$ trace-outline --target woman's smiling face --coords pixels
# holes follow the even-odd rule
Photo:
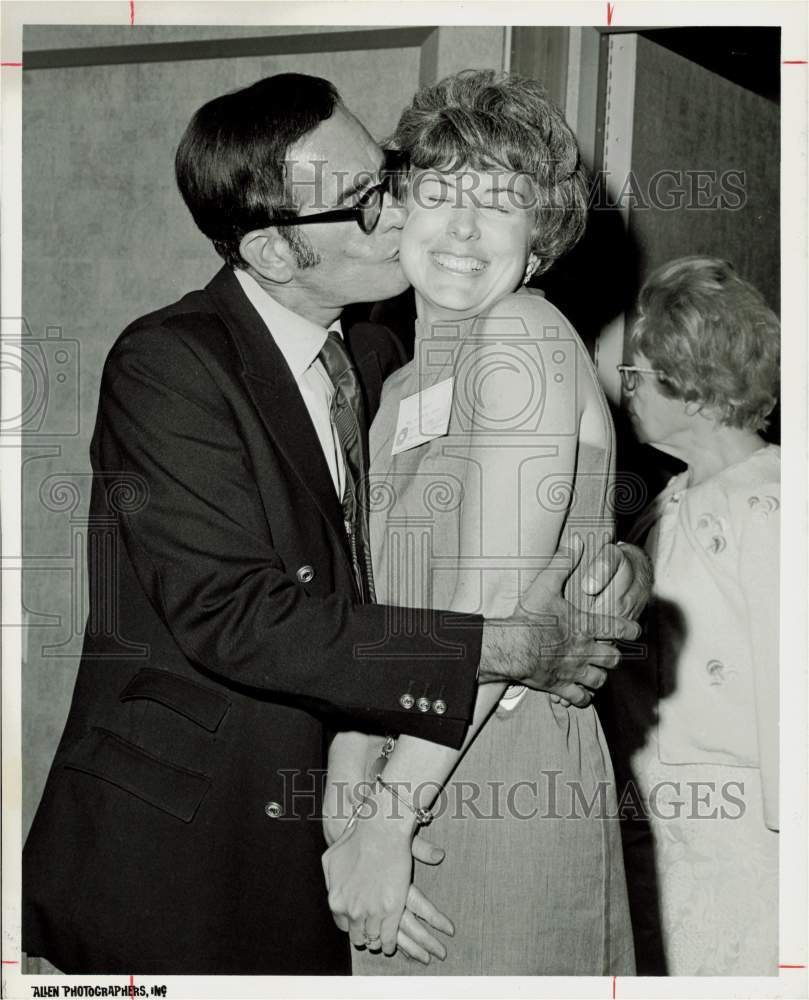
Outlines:
[[[496,301],[519,286],[525,274],[535,217],[533,186],[525,175],[501,169],[478,171],[467,167],[457,172],[443,172],[433,169],[414,170],[410,180],[407,204],[408,214],[400,245],[400,262],[406,276],[415,289],[420,317],[429,319],[456,318],[480,314]]]

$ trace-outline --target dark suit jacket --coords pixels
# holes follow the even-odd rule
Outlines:
[[[340,506],[308,413],[284,359],[230,271],[224,268],[206,288],[130,325],[113,347],[105,368],[91,456],[95,474],[89,529],[90,610],[83,655],[66,727],[23,856],[23,947],[67,972],[313,974],[350,972],[349,944],[330,919],[320,862],[324,844],[318,819],[328,731],[351,727],[413,734],[458,747],[472,713],[481,638],[480,618],[355,605],[355,585]],[[384,377],[401,363],[400,352],[385,329],[362,323],[346,335],[366,391],[367,413],[375,414]],[[426,696],[429,710],[405,706]]]

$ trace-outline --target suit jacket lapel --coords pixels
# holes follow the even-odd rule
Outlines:
[[[206,289],[231,334],[241,357],[245,386],[268,431],[293,471],[309,491],[323,515],[333,528],[346,555],[350,560],[342,511],[322,449],[297,385],[282,354],[263,322],[246,297],[231,270],[225,266],[209,284]]]

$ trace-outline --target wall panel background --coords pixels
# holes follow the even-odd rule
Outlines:
[[[780,305],[779,185],[780,181],[780,105],[644,37],[638,37],[632,166],[640,191],[648,191],[656,174],[667,169],[686,179],[682,186],[690,191],[697,181],[688,179],[687,171],[703,173],[704,197],[696,192],[681,209],[631,208],[630,233],[642,262],[641,281],[657,266],[674,257],[689,254],[715,255],[730,260],[742,276],[754,284],[777,312]],[[721,177],[731,171],[743,174],[743,181],[729,203],[730,207],[718,210],[712,196],[722,196]],[[711,182],[708,175],[713,172],[718,180]]]

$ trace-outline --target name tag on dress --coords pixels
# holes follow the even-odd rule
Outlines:
[[[416,393],[401,400],[391,454],[395,455],[447,434],[451,411],[454,376],[450,377],[420,392]]]

